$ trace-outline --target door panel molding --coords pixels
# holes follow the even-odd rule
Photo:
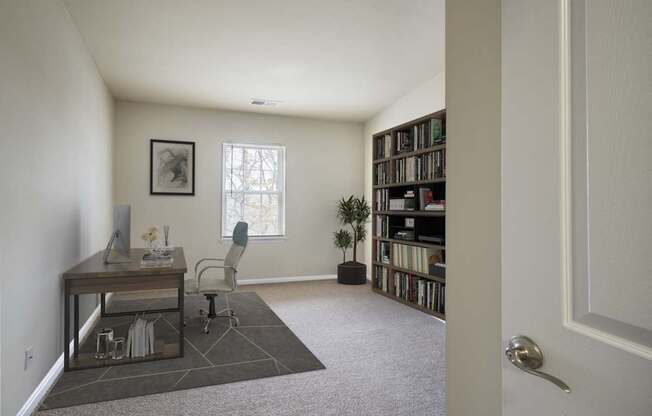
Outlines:
[[[586,56],[584,37],[585,29],[585,0],[560,0],[560,54],[561,112],[560,116],[561,182],[561,220],[562,298],[564,326],[573,331],[633,354],[652,360],[652,331],[616,319],[591,312],[590,303],[589,230],[588,223],[587,147]],[[583,59],[572,60],[577,57],[578,48]]]

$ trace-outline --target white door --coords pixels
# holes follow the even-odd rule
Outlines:
[[[502,7],[502,154],[502,336],[505,348],[513,335],[526,335],[543,351],[544,362],[539,370],[562,380],[571,388],[568,394],[551,382],[521,370],[503,357],[503,415],[508,416],[545,416],[553,415],[596,416],[652,415],[652,0],[503,0]]]

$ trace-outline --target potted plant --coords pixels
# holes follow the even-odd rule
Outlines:
[[[370,207],[364,197],[358,198],[352,195],[348,198],[342,198],[338,204],[338,218],[343,225],[351,228],[351,234],[346,230],[337,231],[335,240],[336,246],[343,251],[344,258],[344,262],[338,266],[338,282],[345,284],[366,284],[366,264],[357,262],[357,247],[358,243],[364,241],[367,233],[365,226],[371,213]],[[348,262],[345,259],[347,247],[353,247],[353,260]],[[342,247],[346,241],[345,233],[351,241],[345,247]]]
[[[334,233],[334,242],[336,247],[343,251],[343,260],[342,264],[346,262],[346,250],[352,246],[352,238],[350,233],[347,230],[341,229]]]

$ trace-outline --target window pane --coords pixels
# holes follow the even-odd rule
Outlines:
[[[243,219],[243,211],[242,213],[244,195],[240,193],[227,193],[225,196],[225,202],[224,213],[225,217],[223,235],[227,236],[231,236],[234,228],[237,222]]]
[[[223,190],[224,194],[223,221],[223,236],[231,236],[232,230],[238,221],[243,220],[249,224],[249,236],[283,235],[283,211],[283,152],[282,148],[272,147],[259,147],[248,145],[227,144],[223,146],[224,164]]]

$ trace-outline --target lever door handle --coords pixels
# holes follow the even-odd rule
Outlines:
[[[505,351],[506,358],[518,368],[528,373],[542,378],[554,384],[565,392],[570,394],[571,388],[561,380],[553,376],[537,370],[543,365],[543,353],[536,343],[526,336],[518,335],[511,339]]]

